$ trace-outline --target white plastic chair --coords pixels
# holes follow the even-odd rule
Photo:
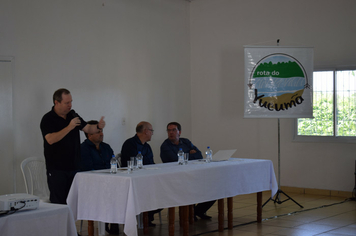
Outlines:
[[[50,202],[49,199],[49,191],[47,183],[46,170],[45,160],[44,158],[36,157],[31,157],[27,158],[21,162],[21,170],[23,175],[26,188],[26,192],[29,194],[37,196],[44,202]]]
[[[46,167],[44,158],[36,157],[29,157],[21,162],[21,170],[23,175],[26,188],[26,192],[29,194],[34,195],[39,197],[41,201],[50,203],[49,196],[49,190],[47,182]],[[82,219],[80,229],[80,233],[82,230],[83,220]]]

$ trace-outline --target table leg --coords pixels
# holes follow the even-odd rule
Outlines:
[[[183,206],[183,218],[182,216],[183,224],[183,236],[188,236],[189,234],[189,206],[187,205],[188,206]]]
[[[179,224],[182,229],[183,227],[183,213],[184,209],[183,206],[179,206]]]
[[[169,236],[174,236],[174,230],[175,214],[175,209],[176,208],[172,207],[168,209],[169,219]]]
[[[228,228],[230,231],[233,227],[233,199],[234,198],[231,197],[227,198],[228,212]]]
[[[148,212],[143,212],[143,231],[146,236],[148,233]]]
[[[94,221],[90,220],[88,220],[88,236],[94,236]]]
[[[257,195],[257,222],[260,223],[262,222],[262,192],[258,192]]]
[[[189,224],[193,224],[194,222],[194,205],[190,205],[189,208]]]
[[[218,202],[218,231],[221,232],[224,230],[224,199],[219,199]]]

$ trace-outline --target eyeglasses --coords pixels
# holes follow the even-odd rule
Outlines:
[[[150,130],[153,134],[154,130],[152,129],[147,129]]]

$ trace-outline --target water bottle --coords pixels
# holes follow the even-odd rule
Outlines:
[[[143,154],[142,156],[141,151],[139,151],[136,157],[137,163],[137,167],[140,169],[144,168],[143,167]]]
[[[208,145],[206,152],[206,162],[209,163],[212,161],[213,152]]]
[[[112,155],[112,157],[110,161],[110,167],[111,165],[110,172],[112,174],[116,174],[117,172],[117,160],[115,156],[116,155]]]
[[[178,163],[179,165],[183,165],[184,163],[184,153],[182,149],[183,148],[180,148],[177,155],[178,155]]]

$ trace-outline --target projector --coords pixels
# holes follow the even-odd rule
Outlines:
[[[14,211],[18,210],[37,209],[39,206],[39,201],[40,201],[39,197],[32,195],[24,193],[18,193],[14,194],[0,195],[0,211]]]

